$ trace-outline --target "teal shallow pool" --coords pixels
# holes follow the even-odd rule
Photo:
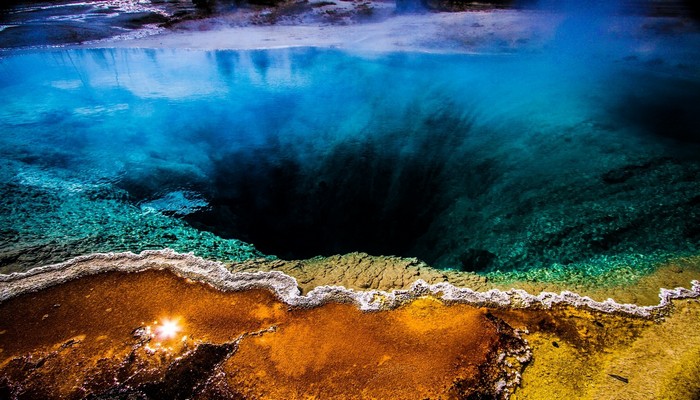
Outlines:
[[[256,51],[118,50],[61,50],[10,53],[0,58],[0,263],[0,272],[19,270],[93,252],[170,248],[222,260],[240,260],[267,254],[291,259],[351,252],[419,257],[434,266],[481,272],[574,271],[601,272],[624,265],[643,270],[661,259],[700,251],[700,78],[694,53],[671,49],[655,55],[621,52],[617,44],[609,48],[507,55],[354,54],[309,48]]]

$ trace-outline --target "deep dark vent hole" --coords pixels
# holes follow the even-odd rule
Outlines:
[[[209,210],[186,216],[185,220],[198,229],[207,230],[226,238],[237,238],[254,244],[260,251],[287,259],[299,259],[360,251],[378,255],[414,256],[431,259],[430,255],[412,253],[415,243],[427,230],[434,216],[443,206],[435,194],[440,191],[443,164],[424,163],[417,159],[401,160],[371,144],[365,143],[361,145],[340,145],[327,156],[318,168],[311,171],[297,159],[280,157],[274,149],[267,154],[236,155],[218,162]]]
[[[387,128],[384,124],[369,128],[355,136],[320,142],[315,132],[309,132],[297,141],[285,143],[273,129],[259,144],[229,150],[212,157],[205,178],[194,179],[181,170],[152,170],[127,176],[120,184],[136,203],[156,199],[169,191],[187,189],[203,194],[210,207],[184,216],[184,220],[197,229],[211,232],[221,237],[241,240],[252,244],[263,253],[286,259],[302,259],[353,252],[418,258],[431,264],[440,256],[424,237],[435,221],[455,200],[455,196],[475,196],[487,190],[498,178],[497,166],[470,152],[479,150],[460,150],[458,158],[454,156],[466,138],[475,135],[472,114],[458,112],[452,103],[446,101],[443,108],[401,120],[400,126]]]

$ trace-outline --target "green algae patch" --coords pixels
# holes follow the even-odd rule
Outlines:
[[[532,293],[547,291],[557,292],[567,290],[601,301],[611,298],[620,303],[630,303],[640,305],[651,305],[659,303],[659,289],[666,288],[687,287],[691,281],[700,279],[700,256],[691,257],[677,257],[640,269],[622,265],[616,267],[599,275],[575,275],[560,279],[553,280],[539,279],[532,277],[525,279],[510,279],[503,282],[496,280],[490,281],[493,288],[504,289],[513,287],[520,288]]]

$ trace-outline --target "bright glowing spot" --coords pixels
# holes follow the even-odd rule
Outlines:
[[[177,320],[164,319],[160,325],[156,327],[155,332],[158,339],[163,340],[174,338],[182,329]]]

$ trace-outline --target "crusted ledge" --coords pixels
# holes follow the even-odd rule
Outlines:
[[[205,282],[223,291],[239,291],[258,288],[270,290],[282,301],[289,305],[297,307],[314,307],[330,302],[348,302],[356,304],[363,311],[374,311],[395,308],[411,300],[429,295],[446,301],[484,307],[507,308],[550,308],[556,305],[571,306],[609,313],[617,313],[648,318],[664,314],[672,300],[700,297],[700,282],[693,280],[690,288],[660,289],[659,295],[660,301],[657,305],[647,306],[619,303],[612,299],[601,302],[569,291],[559,293],[545,292],[535,295],[520,289],[512,289],[505,291],[494,289],[484,292],[458,287],[446,282],[437,283],[431,285],[420,279],[413,283],[408,290],[383,291],[379,290],[360,291],[338,286],[319,286],[305,295],[301,294],[295,278],[278,271],[264,272],[231,272],[222,263],[206,260],[191,254],[178,253],[170,249],[144,251],[139,254],[129,253],[98,253],[78,257],[62,263],[35,268],[26,272],[0,275],[0,302],[23,294],[40,290],[85,276],[111,271],[138,272],[150,269],[166,269],[182,277]]]

